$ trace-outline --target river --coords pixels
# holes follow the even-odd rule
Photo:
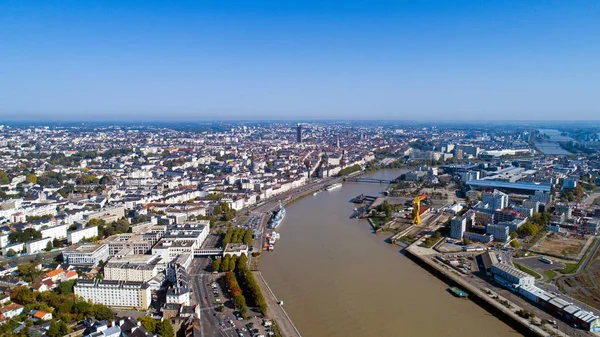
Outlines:
[[[541,134],[549,137],[549,139],[544,141],[540,141],[536,142],[536,147],[543,153],[547,155],[568,155],[572,153],[560,147],[559,142],[564,142],[574,140],[567,136],[562,135],[561,131],[554,129],[537,129]]]
[[[285,302],[286,310],[304,337],[389,336],[443,336],[447,337],[482,336],[522,336],[518,332],[469,300],[455,298],[446,291],[447,285],[399,253],[399,247],[384,242],[386,235],[373,235],[367,222],[349,218],[355,205],[348,201],[357,194],[376,195],[385,189],[387,185],[368,183],[344,183],[342,188],[329,192],[322,192],[315,196],[310,195],[288,205],[286,217],[277,231],[282,235],[273,252],[264,253],[261,263],[262,272],[275,294]],[[386,170],[373,173],[368,176],[383,179],[392,179],[402,174],[401,170]]]

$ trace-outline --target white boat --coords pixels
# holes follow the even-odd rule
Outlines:
[[[327,191],[332,191],[334,190],[342,187],[342,184],[340,183],[336,183],[331,185],[326,188]]]

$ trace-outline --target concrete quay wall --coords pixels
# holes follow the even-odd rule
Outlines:
[[[405,252],[407,257],[430,272],[437,277],[450,285],[456,285],[468,293],[471,300],[491,313],[495,316],[509,324],[518,331],[527,336],[534,336],[547,337],[549,333],[536,326],[530,325],[528,321],[522,318],[512,311],[486,294],[485,292],[463,280],[461,276],[456,275],[450,270],[444,268],[433,261],[429,255],[422,256],[414,253],[407,249]]]

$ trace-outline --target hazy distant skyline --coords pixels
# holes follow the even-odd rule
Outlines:
[[[574,2],[556,1],[535,2],[521,1],[371,1],[367,2],[317,1],[144,1],[85,2],[81,1],[39,1],[0,3],[0,120],[149,120],[314,119],[459,120],[600,120],[600,3],[593,1]]]

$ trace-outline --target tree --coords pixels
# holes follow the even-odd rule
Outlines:
[[[149,316],[143,316],[138,318],[138,320],[142,325],[149,333],[154,334],[156,331],[158,321]]]
[[[219,271],[222,272],[224,272],[229,271],[230,255],[226,255],[221,262]]]
[[[464,238],[463,241],[464,245],[469,245],[471,243],[470,239],[466,238]]]
[[[47,333],[48,337],[61,337],[67,335],[69,332],[69,327],[62,321],[57,321],[53,320],[50,325],[49,329]]]
[[[37,182],[37,176],[35,174],[31,174],[27,176],[26,181],[31,182],[29,183],[36,184]]]
[[[511,232],[510,234],[510,238],[512,239],[516,239],[518,237],[518,233],[516,232]]]
[[[540,231],[540,227],[537,225],[533,223],[528,221],[520,227],[518,229],[518,233],[525,236],[532,236],[536,234]]]
[[[237,256],[233,255],[230,259],[229,262],[228,271],[234,271],[236,266],[237,260]]]
[[[12,248],[7,251],[7,256],[9,257],[13,257],[17,254]]]
[[[4,171],[0,171],[0,185],[2,185],[9,184],[11,180],[10,179]]]
[[[235,214],[230,211],[226,212],[223,216],[223,220],[228,221],[232,220],[235,216]]]
[[[12,301],[22,304],[27,304],[36,302],[36,295],[32,290],[25,286],[17,286],[11,290],[11,294],[10,296]]]
[[[32,228],[26,228],[25,230],[21,231],[11,232],[8,237],[8,238],[11,243],[26,242],[32,240],[40,239],[42,236],[40,232]]]
[[[61,282],[55,290],[58,294],[69,294],[74,292],[74,290],[73,289],[76,282],[76,280],[68,280],[70,281],[65,281]]]
[[[234,303],[236,307],[244,317],[247,313],[247,307],[245,297],[241,295],[239,295],[234,297]]]
[[[242,253],[238,260],[237,259],[236,269],[239,270],[245,269],[247,266],[248,260],[246,254]]]
[[[41,271],[38,270],[37,267],[39,263],[32,263],[30,264],[22,264],[18,266],[18,269],[23,279],[24,280],[28,282],[33,282],[35,278],[39,277],[41,275]]]
[[[55,238],[52,242],[52,246],[56,248],[61,248],[63,245],[61,241]]]
[[[164,319],[156,325],[156,333],[160,334],[163,337],[174,337],[175,335],[173,327],[169,319]]]
[[[510,243],[511,247],[515,248],[519,248],[520,246],[519,242],[516,240],[512,240]]]
[[[46,246],[45,251],[49,252],[50,251],[53,249],[52,242],[53,241],[48,241]]]
[[[216,258],[212,263],[212,270],[214,271],[218,271],[220,270],[221,262],[222,262],[221,258]]]
[[[222,214],[222,209],[220,205],[216,205],[218,206],[215,206],[213,210],[213,214],[218,215]]]
[[[114,312],[112,310],[105,306],[100,304],[95,304],[94,307],[94,313],[95,311],[94,317],[99,320],[110,320],[115,317],[114,316]]]
[[[243,239],[243,243],[247,245],[251,245],[253,240],[253,234],[251,229],[247,229],[244,235]]]

